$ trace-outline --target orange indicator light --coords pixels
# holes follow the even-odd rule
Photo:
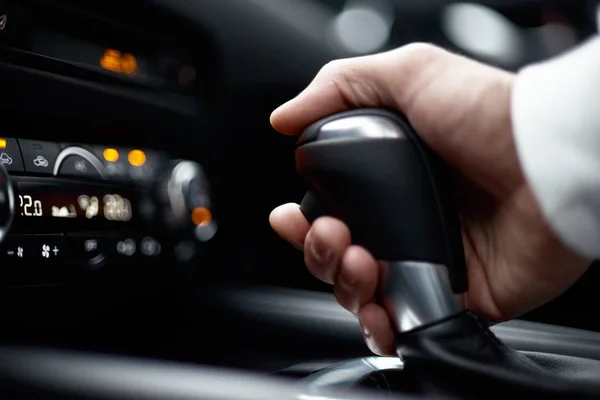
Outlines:
[[[106,148],[103,153],[104,159],[109,162],[114,162],[118,161],[119,157],[119,153],[116,149],[112,148]]]
[[[128,160],[131,165],[137,167],[143,166],[145,164],[146,160],[146,156],[144,152],[140,150],[131,150],[128,155]]]
[[[107,70],[115,72],[121,72],[121,53],[118,51],[110,49],[106,49],[103,56],[100,60],[101,67]]]
[[[209,209],[208,209],[204,207],[198,207],[193,210],[191,215],[192,221],[196,226],[203,226],[209,224],[212,220],[212,215]]]
[[[2,138],[0,138],[0,149],[6,149],[7,143],[6,139]]]
[[[135,75],[138,71],[138,67],[136,58],[132,54],[126,53],[121,54],[119,51],[111,49],[106,49],[103,56],[100,59],[100,66],[105,69],[110,71],[119,73],[123,73],[127,75]]]
[[[128,53],[126,53],[122,56],[121,61],[121,71],[126,74],[129,75],[133,75],[137,73],[138,69],[136,60],[134,56]]]

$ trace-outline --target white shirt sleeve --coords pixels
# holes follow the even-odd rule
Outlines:
[[[519,158],[526,177],[550,225],[565,244],[583,256],[593,259],[600,259],[600,37],[595,37],[580,47],[551,60],[526,67],[518,73],[512,95],[512,122]]]

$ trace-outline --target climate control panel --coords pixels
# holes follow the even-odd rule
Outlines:
[[[118,148],[99,145],[88,145],[10,138],[0,138],[0,163],[11,173],[28,173],[37,175],[85,178],[125,182],[130,181],[136,181],[149,182],[157,171],[165,161],[165,155],[159,152],[130,148]]]
[[[134,275],[167,268],[173,268],[173,264],[190,261],[216,233],[216,223],[213,218],[209,187],[201,166],[192,161],[174,159],[164,153],[145,149],[61,143],[14,138],[0,138],[0,163],[3,174],[0,183],[0,208],[6,217],[1,220],[0,234],[0,274],[4,283],[19,284],[54,282],[102,275],[109,276]]]

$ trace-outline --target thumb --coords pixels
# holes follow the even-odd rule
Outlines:
[[[325,65],[307,88],[296,97],[276,109],[271,115],[271,123],[275,130],[287,135],[297,135],[307,126],[322,118],[335,113],[355,108],[377,107],[392,108],[405,112],[408,104],[413,96],[416,79],[430,60],[446,51],[432,45],[415,43],[387,52],[367,56],[336,60]]]

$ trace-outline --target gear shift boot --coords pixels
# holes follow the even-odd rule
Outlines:
[[[403,361],[404,379],[409,379],[422,393],[433,394],[451,394],[460,398],[479,398],[521,395],[540,396],[547,398],[565,398],[569,396],[580,398],[597,398],[600,393],[600,362],[595,360],[585,360],[574,357],[556,355],[552,357],[554,367],[548,361],[546,355],[521,353],[504,344],[490,331],[486,322],[472,312],[465,312],[439,323],[398,336],[397,341],[397,351]],[[596,380],[577,370],[579,366],[596,371]]]

